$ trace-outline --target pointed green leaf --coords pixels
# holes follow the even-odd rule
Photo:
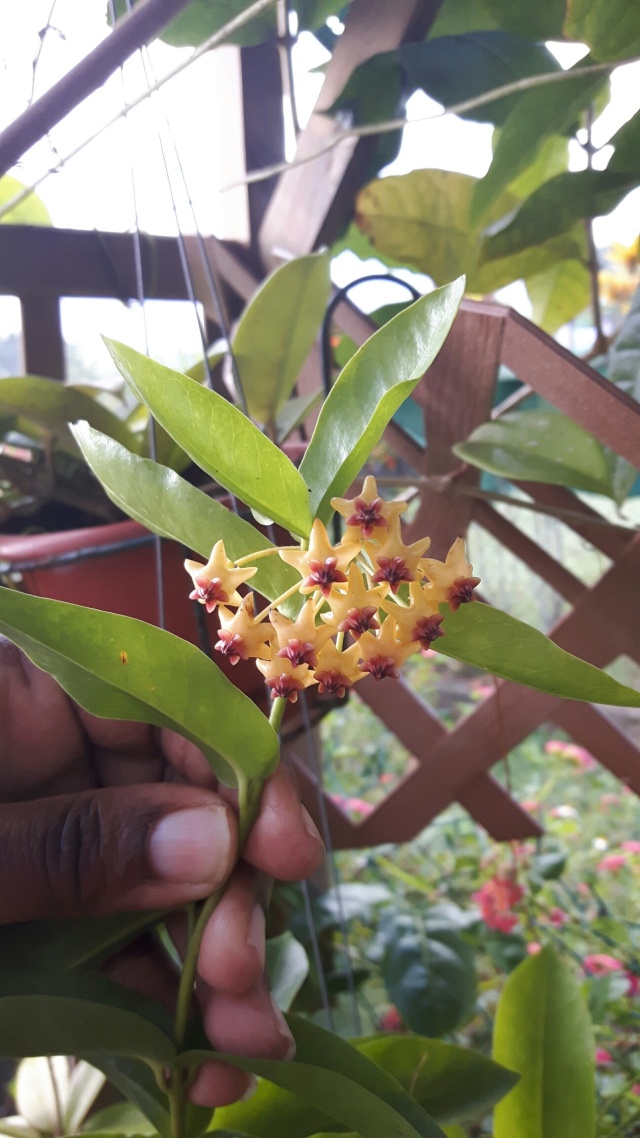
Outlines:
[[[443,605],[445,636],[434,644],[438,652],[481,668],[496,675],[558,697],[581,701],[631,707],[640,707],[640,693],[618,682],[601,670],[565,651],[536,629],[488,605],[476,601],[460,607],[455,614]]]
[[[533,309],[532,319],[540,327],[551,335],[568,322],[580,314],[587,307],[590,297],[591,280],[589,272],[585,264],[575,259],[568,259],[528,278],[525,283]]]
[[[517,1077],[514,1073],[487,1057],[469,1049],[434,1039],[413,1035],[385,1034],[352,1041],[359,1050],[395,1077],[438,1122],[445,1123],[482,1118],[516,1083]]]
[[[306,395],[294,397],[286,402],[277,416],[276,421],[276,428],[277,442],[280,444],[286,440],[289,435],[302,424],[312,410],[321,402],[324,392],[321,388]]]
[[[273,423],[292,391],[302,367],[318,334],[329,297],[330,284],[328,252],[296,258],[281,265],[267,277],[244,310],[233,339],[233,349],[240,376],[243,393],[252,419],[263,424]]]
[[[34,921],[0,926],[0,972],[46,970],[65,971],[90,965],[98,966],[162,917],[162,911],[149,912],[122,913],[105,916],[67,920]]]
[[[174,729],[201,748],[219,778],[228,785],[236,785],[236,771],[248,778],[264,779],[276,766],[279,752],[277,736],[256,705],[231,683],[220,669],[195,646],[170,633],[136,619],[34,596],[3,588],[0,592],[0,631],[20,647],[38,667],[52,674],[68,694],[87,710],[101,717],[145,722]]]
[[[520,98],[503,125],[489,170],[475,188],[471,210],[471,221],[475,225],[489,207],[510,184],[536,160],[543,142],[551,136],[569,131],[580,121],[581,112],[592,103],[601,88],[609,82],[608,76],[599,71],[594,75],[582,75],[528,91]],[[584,60],[580,60],[580,67],[584,67]]]
[[[76,456],[77,449],[66,424],[77,419],[85,419],[105,434],[116,439],[128,449],[140,450],[140,438],[116,416],[94,399],[76,388],[66,386],[54,380],[33,376],[0,378],[0,412],[21,415],[35,423],[56,439],[59,446]]]
[[[546,409],[507,413],[496,421],[481,424],[465,441],[454,446],[455,453],[462,460],[498,476],[513,480],[522,479],[565,486],[611,496],[612,492],[611,471],[605,449],[592,435],[559,411]]]
[[[395,412],[416,385],[439,351],[451,326],[463,294],[464,278],[460,279],[421,298],[389,322],[369,339],[348,362],[324,404],[311,440],[299,468],[311,489],[311,508],[325,523],[331,515],[330,498],[345,492],[362,467]]]
[[[118,1134],[133,1138],[137,1135],[150,1135],[154,1134],[154,1128],[138,1107],[127,1101],[113,1103],[101,1109],[86,1120],[83,1131],[94,1134]]]
[[[33,192],[22,202],[0,219],[1,223],[17,225],[29,225],[48,226],[52,224],[50,215],[41,198]],[[0,207],[3,207],[20,194],[25,188],[24,184],[11,176],[5,175],[0,180]]]
[[[636,4],[627,0],[571,0],[567,10],[567,18],[564,30],[566,37],[588,44],[597,60],[624,60],[640,54],[640,23]]]
[[[151,1123],[154,1129],[165,1138],[172,1138],[172,1128],[167,1097],[158,1085],[155,1075],[145,1063],[132,1058],[114,1055],[103,1055],[92,1059],[96,1066],[105,1073],[108,1079],[130,1102],[136,1106]],[[196,1133],[202,1133],[203,1127]]]
[[[496,1107],[494,1118],[494,1138],[574,1138],[595,1138],[595,1045],[588,1011],[576,979],[550,946],[546,946],[540,953],[525,960],[508,978],[498,1006],[494,1032],[494,1058],[517,1072],[522,1076],[514,1089]]]
[[[98,975],[81,972],[60,974],[47,972],[4,974],[0,980],[0,1054],[10,1058],[63,1054],[89,1057],[102,1054],[131,1056],[158,1064],[168,1064],[175,1054],[172,1019],[163,1007],[155,1001]]]
[[[106,436],[94,430],[86,423],[77,423],[72,429],[83,455],[110,498],[119,508],[153,532],[176,541],[207,559],[216,541],[223,539],[229,559],[238,559],[258,550],[273,546],[250,524],[164,466],[134,455]],[[277,556],[259,559],[255,564],[258,571],[252,581],[257,590],[273,601],[299,580],[299,574]],[[293,599],[290,606],[292,616],[299,610],[299,603]]]
[[[333,1129],[327,1122],[328,1115],[352,1130],[355,1126],[361,1138],[417,1138],[443,1138],[442,1130],[391,1074],[374,1063],[345,1040],[301,1017],[288,1016],[287,1021],[296,1041],[297,1049],[294,1061],[255,1060],[226,1055],[220,1056],[245,1070],[250,1070],[289,1094],[272,1094],[273,1089],[261,1083],[257,1092],[248,1102],[221,1109],[216,1118],[222,1125],[245,1130],[259,1138],[267,1138],[276,1133],[292,1138],[301,1138],[321,1129]],[[194,1052],[178,1058],[177,1062],[200,1062],[208,1052]]]
[[[132,388],[161,424],[200,467],[249,506],[270,517],[293,533],[304,537],[308,535],[312,521],[308,501],[308,491],[299,473],[287,457],[240,411],[218,394],[199,385],[195,381],[156,362],[124,345],[105,339],[116,365]]]

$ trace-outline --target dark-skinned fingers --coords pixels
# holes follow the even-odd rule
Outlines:
[[[100,790],[0,805],[0,923],[57,917],[71,917],[150,908],[171,908],[205,897],[225,882],[237,858],[237,823],[231,806],[213,792],[185,786],[150,785]]]
[[[199,976],[211,988],[234,995],[240,994],[257,983],[262,975],[265,964],[265,924],[264,891],[257,873],[241,862],[206,926],[200,950],[198,968]]]
[[[322,863],[325,853],[323,841],[312,819],[302,804],[292,774],[282,763],[264,784],[259,815],[243,848],[243,858],[268,876],[287,881],[302,880],[311,875]],[[225,788],[220,788],[220,793],[226,796]]]
[[[212,989],[200,982],[198,986],[198,992],[206,1034],[215,1050],[251,1057],[289,1059],[295,1054],[295,1043],[282,1013],[275,1003],[268,988],[265,976],[240,995],[234,995]]]
[[[221,1061],[211,1061],[203,1064],[199,1069],[188,1095],[189,1100],[196,1105],[214,1108],[225,1106],[240,1100],[247,1100],[256,1089],[257,1079],[252,1075]]]
[[[195,744],[187,740],[176,732],[167,728],[162,728],[158,734],[161,751],[169,763],[184,781],[192,785],[213,789],[217,788],[217,779],[204,755]]]

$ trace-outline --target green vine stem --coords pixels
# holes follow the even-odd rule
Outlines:
[[[226,889],[226,885],[216,891],[204,901],[192,926],[192,931],[189,935],[177,997],[174,1029],[176,1046],[179,1052],[184,1046],[189,1012],[195,981],[199,953],[205,929],[209,919],[217,906]],[[238,771],[238,850],[240,854],[258,813],[263,783],[259,781],[245,779]],[[176,1069],[172,1073],[168,1091],[170,1103],[172,1138],[185,1138],[185,1118],[188,1071]],[[279,731],[287,702],[285,698],[278,697],[274,700],[269,720],[274,730]]]

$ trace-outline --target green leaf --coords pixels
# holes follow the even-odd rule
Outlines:
[[[609,81],[607,75],[597,72],[594,76],[583,75],[571,79],[563,78],[558,85],[552,84],[528,91],[519,99],[503,125],[488,173],[476,184],[471,211],[471,221],[475,224],[505,189],[537,159],[543,142],[549,137],[571,131],[579,121],[581,112],[591,103],[601,88]]]
[[[381,965],[383,978],[389,997],[411,1029],[424,1035],[438,1036],[455,1029],[472,1010],[475,998],[475,974],[472,948],[453,927],[430,926],[421,913],[404,913],[390,909],[383,913],[376,940],[383,950]]]
[[[205,365],[204,359],[200,359],[185,372],[188,377],[193,379],[202,385],[208,378],[209,372],[212,372],[227,354],[228,348],[225,340],[218,340],[207,353],[208,369]]]
[[[527,278],[568,257],[580,257],[584,249],[584,231],[568,233],[517,256],[507,254],[499,261],[480,263],[480,254],[486,249],[479,230],[470,224],[470,208],[477,180],[467,175],[449,171],[422,169],[405,174],[378,179],[363,189],[357,197],[356,223],[370,240],[349,241],[350,246],[360,257],[374,256],[393,266],[410,265],[427,274],[438,284],[464,272],[467,276],[467,291],[484,295],[515,280]],[[491,219],[502,219],[506,213],[517,208],[519,199],[507,192],[492,206]],[[346,237],[353,237],[353,229]]]
[[[162,42],[174,47],[198,46],[252,4],[255,0],[191,0],[187,7],[170,23],[162,31],[158,37]],[[273,36],[276,31],[275,16],[272,8],[255,17],[231,37],[228,42],[244,46],[256,45]],[[115,12],[117,20],[129,11],[127,0],[115,0]],[[107,20],[112,23],[111,2],[107,6]]]
[[[253,526],[164,466],[134,455],[85,423],[77,423],[72,430],[87,462],[113,502],[127,514],[155,533],[178,542],[207,559],[215,542],[222,539],[229,558],[233,560],[272,546]],[[259,559],[256,563],[257,572],[251,583],[267,598],[273,601],[299,580],[299,574],[277,556]],[[298,600],[294,599],[282,610],[294,616],[299,608]]]
[[[311,440],[299,469],[311,489],[311,510],[326,523],[331,515],[330,498],[346,491],[360,470],[394,413],[416,385],[439,351],[454,319],[463,293],[464,281],[458,280],[421,298],[385,325],[364,344],[346,365],[323,406]]]
[[[386,1034],[353,1041],[359,1050],[395,1077],[416,1100],[440,1123],[474,1120],[480,1118],[513,1087],[518,1078],[513,1072],[477,1052],[434,1039],[411,1035],[395,1035]]]
[[[568,259],[526,279],[526,287],[533,309],[532,320],[552,336],[560,328],[582,312],[587,307],[590,297],[590,274],[584,263],[575,259]]]
[[[23,416],[44,429],[60,448],[75,456],[78,451],[68,427],[68,423],[77,419],[85,419],[105,434],[116,439],[130,450],[140,450],[140,438],[118,418],[93,398],[75,388],[66,386],[54,380],[33,376],[0,378],[0,411]]]
[[[454,446],[454,451],[459,458],[493,474],[513,480],[522,479],[566,486],[608,496],[612,495],[611,472],[605,449],[592,435],[558,410],[535,410],[508,413],[494,421],[482,424],[474,430],[467,440]]]
[[[239,771],[245,779],[264,779],[276,766],[279,752],[277,736],[256,705],[231,683],[217,665],[191,644],[170,633],[135,619],[30,595],[4,588],[0,590],[0,631],[16,643],[37,666],[52,674],[68,694],[87,710],[101,717],[145,722],[174,729],[201,748],[218,777],[228,785],[235,785]],[[219,709],[215,716],[210,715],[212,705]]]
[[[329,256],[327,252],[296,258],[275,269],[261,285],[243,312],[233,339],[233,349],[240,376],[243,393],[252,419],[263,424],[273,424],[293,389],[303,365],[316,339],[329,297]]]
[[[153,1128],[165,1138],[172,1138],[172,1128],[167,1097],[158,1085],[155,1075],[145,1063],[128,1057],[103,1055],[92,1060],[105,1074],[111,1083],[148,1118]],[[188,1107],[188,1112],[197,1109]],[[203,1131],[202,1125],[198,1134]]]
[[[132,1103],[127,1101],[114,1103],[100,1110],[85,1121],[83,1132],[110,1134],[118,1134],[133,1138],[137,1135],[152,1135],[155,1129],[139,1108]]]
[[[16,206],[0,219],[3,224],[24,225],[51,226],[51,217],[41,198],[32,192],[25,200]],[[4,207],[26,188],[24,184],[9,175],[4,175],[0,180],[0,207]]]
[[[121,913],[100,917],[81,918],[72,920],[56,920],[24,922],[0,927],[0,973],[27,970],[67,971],[72,969],[99,965],[160,919],[163,915],[161,911],[149,912]]]
[[[437,642],[437,651],[485,670],[501,677],[561,698],[620,706],[640,707],[640,693],[619,683],[603,671],[563,650],[539,631],[509,615],[476,601],[460,607],[456,613],[451,613],[443,605],[445,636]]]
[[[328,1115],[352,1130],[355,1126],[361,1138],[417,1138],[443,1138],[441,1129],[392,1076],[367,1058],[346,1041],[307,1020],[288,1015],[287,1021],[296,1041],[297,1053],[293,1062],[241,1058],[236,1056],[220,1056],[245,1070],[250,1070],[289,1093],[285,1095],[262,1083],[249,1101],[225,1108],[216,1113],[216,1121],[224,1126],[245,1130],[258,1138],[270,1138],[274,1133],[291,1138],[301,1138],[322,1129],[333,1130]],[[178,1061],[201,1062],[206,1053],[194,1052],[191,1057],[182,1055]]]
[[[278,444],[282,444],[292,432],[302,424],[309,414],[322,401],[324,390],[320,388],[308,394],[289,399],[284,405],[276,418],[276,437]]]
[[[498,1006],[494,1035],[494,1058],[522,1075],[518,1084],[496,1108],[494,1118],[494,1138],[583,1138],[595,1138],[595,1088],[594,1041],[588,1012],[575,978],[549,945],[540,953],[525,960],[508,979]]]
[[[630,308],[615,339],[610,348],[608,356],[608,377],[636,401],[640,401],[640,286],[632,297]],[[613,494],[618,505],[622,504],[631,490],[638,475],[637,469],[619,455],[611,454],[612,468]]]
[[[287,457],[272,444],[249,419],[217,393],[202,387],[190,379],[115,341],[105,340],[116,365],[139,398],[146,404],[161,424],[200,467],[250,507],[271,518],[295,534],[306,538],[310,530],[312,519],[309,508],[307,489],[299,473]]]
[[[289,930],[277,937],[268,939],[266,943],[266,961],[271,993],[277,1004],[284,1011],[288,1011],[309,973],[309,960],[305,949]]]
[[[569,159],[569,143],[568,138],[550,134],[541,144],[535,160],[508,185],[509,192],[521,200],[531,195],[538,186],[568,169]],[[493,135],[494,145],[494,152],[501,133],[496,130]]]
[[[595,59],[601,61],[620,61],[636,56],[640,53],[640,22],[636,3],[628,0],[572,0],[568,5],[568,12],[564,30],[566,37],[588,44]]]
[[[123,1055],[142,1059],[153,1064],[168,1064],[175,1054],[171,1016],[156,1001],[97,975],[80,972],[70,974],[20,973],[2,975],[0,982],[0,1054],[8,1058],[64,1054],[89,1057],[96,1055]]]
[[[483,6],[501,28],[514,34],[542,40],[560,38],[565,16],[567,0],[539,0],[534,4],[514,4],[512,0],[482,0]]]

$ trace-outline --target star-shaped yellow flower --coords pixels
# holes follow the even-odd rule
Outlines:
[[[439,601],[447,601],[454,613],[462,603],[467,603],[474,599],[474,590],[480,582],[480,578],[472,576],[473,568],[467,559],[463,537],[458,537],[451,547],[444,562],[433,559],[425,559],[421,561],[420,568],[429,581],[434,596]]]
[[[335,694],[340,697],[344,696],[346,689],[350,687],[355,683],[364,678],[365,674],[359,666],[360,650],[356,643],[344,651],[339,651],[333,641],[329,640],[320,651],[314,676],[319,684],[319,693]]]
[[[334,547],[330,543],[325,526],[319,519],[315,519],[312,527],[308,550],[280,550],[280,557],[295,568],[304,579],[300,588],[300,593],[309,593],[320,590],[325,597],[329,597],[333,584],[347,581],[345,571],[349,564],[360,551],[361,543],[343,541]]]
[[[242,599],[236,588],[254,576],[257,571],[257,567],[235,568],[233,562],[229,560],[226,554],[223,540],[219,540],[214,546],[207,565],[191,560],[185,560],[184,567],[191,577],[194,585],[190,598],[204,604],[209,614],[220,602],[227,605],[240,606]]]
[[[300,691],[317,682],[310,668],[305,664],[294,667],[289,659],[276,656],[269,660],[256,659],[256,665],[263,674],[272,699],[280,697],[288,699],[292,703],[296,702]]]
[[[296,620],[292,621],[276,610],[271,611],[270,618],[277,637],[277,657],[289,659],[294,667],[304,663],[314,669],[317,661],[317,653],[336,630],[315,623],[315,608],[313,599],[309,598],[304,604]]]
[[[322,620],[337,626],[340,632],[349,632],[356,638],[365,631],[380,628],[377,616],[381,598],[387,593],[387,586],[383,584],[370,589],[366,587],[362,572],[353,562],[349,569],[347,591],[334,590],[328,599],[331,613],[321,613]]]
[[[235,664],[241,659],[258,658],[267,659],[271,657],[270,641],[275,638],[274,630],[267,621],[256,623],[254,619],[254,603],[252,593],[243,598],[240,608],[234,611],[222,605],[219,606],[218,613],[221,627],[218,641],[215,645],[215,649],[228,657],[231,663]]]
[[[366,542],[365,549],[374,564],[375,571],[372,577],[372,583],[386,583],[393,593],[397,593],[402,582],[410,582],[414,580],[422,557],[430,545],[430,538],[426,537],[408,546],[402,540],[399,518],[395,517],[390,523],[385,541],[381,544]]]
[[[399,501],[386,501],[379,497],[375,478],[370,475],[365,478],[361,492],[354,499],[332,498],[330,504],[346,521],[345,537],[347,540],[361,538],[369,539],[377,528],[386,529],[393,518],[407,510],[407,503]]]
[[[419,650],[419,642],[402,643],[397,637],[397,628],[396,621],[392,616],[388,616],[378,633],[365,632],[360,638],[357,644],[362,660],[360,666],[362,670],[370,673],[377,680],[387,677],[399,678],[399,669],[411,654]]]
[[[384,611],[394,618],[396,622],[398,639],[406,643],[417,641],[423,650],[428,650],[436,639],[444,635],[444,630],[440,627],[445,618],[438,610],[438,601],[434,596],[430,586],[422,587],[419,582],[415,581],[409,585],[410,604],[405,607],[391,601],[383,601],[381,605]]]

